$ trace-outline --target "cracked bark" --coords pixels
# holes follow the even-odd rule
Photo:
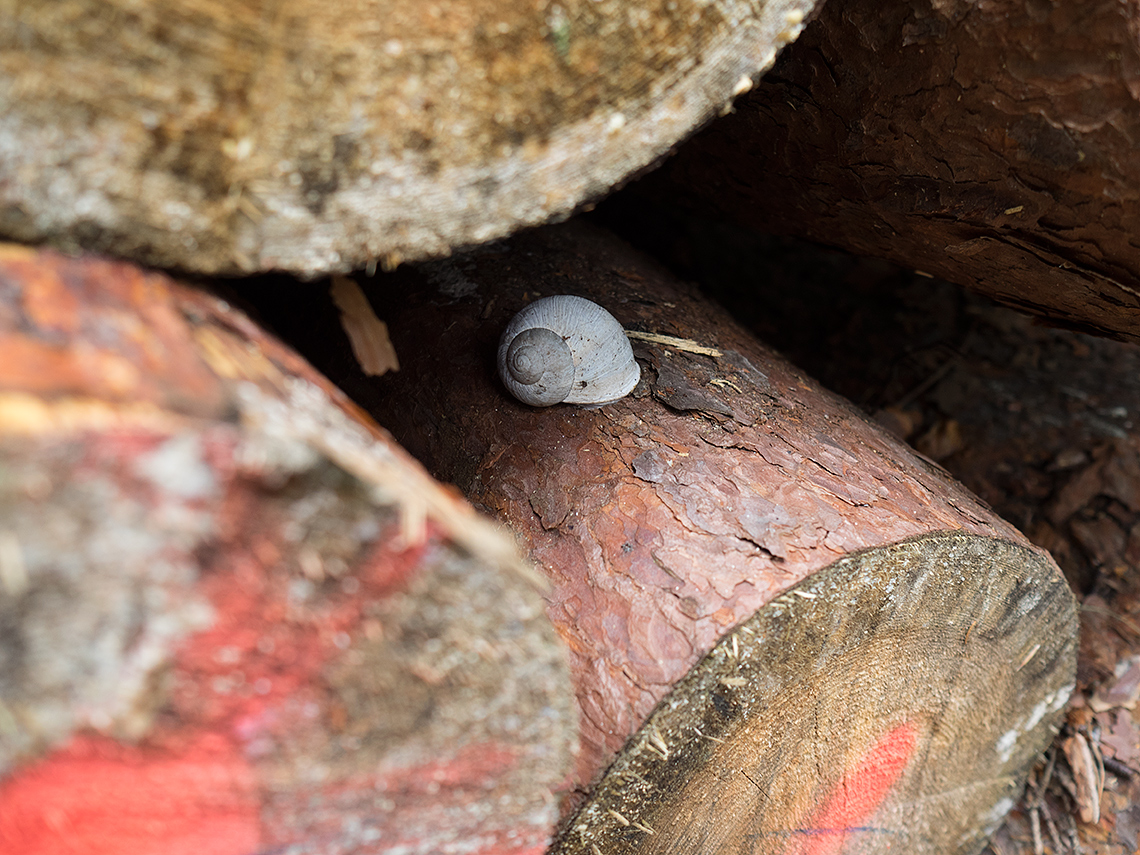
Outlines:
[[[1140,134],[1140,51],[1136,7],[1120,3],[910,0],[886,5],[868,0],[832,0],[753,92],[736,102],[736,111],[693,139],[646,185],[654,196],[696,206],[768,231],[801,236],[863,254],[880,256],[980,291],[1000,301],[1070,327],[1132,341],[1140,340],[1140,165],[1134,151]]]
[[[262,307],[291,306],[273,319],[436,473],[511,525],[551,582],[547,611],[569,649],[583,732],[567,820],[554,851],[592,855],[598,851],[836,851],[855,827],[878,829],[858,851],[977,852],[1010,805],[1036,752],[1048,743],[1073,680],[1076,623],[1073,598],[1051,559],[952,479],[756,341],[708,301],[604,232],[575,224],[541,230],[417,270],[405,270],[364,284],[387,319],[403,367],[396,377],[369,379],[345,364],[339,334],[319,320],[332,315],[311,289],[284,291],[275,283]],[[551,293],[578,293],[604,304],[628,328],[691,339],[722,352],[714,358],[635,340],[643,380],[630,397],[598,409],[526,407],[505,395],[493,373],[497,336],[511,314],[532,298]],[[843,792],[875,792],[877,800],[849,804]]]

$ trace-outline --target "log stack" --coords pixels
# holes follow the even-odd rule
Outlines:
[[[388,0],[259,2],[15,3],[0,23],[0,234],[209,275],[283,270],[307,278],[360,268],[371,304],[389,323],[402,372],[376,380],[392,353],[351,280],[340,278],[332,290],[279,277],[233,288],[339,385],[338,389],[225,301],[127,264],[6,245],[0,249],[0,762],[0,844],[14,852],[207,851],[565,853],[978,853],[1019,795],[1074,686],[1076,602],[1051,558],[939,469],[765,347],[699,294],[605,233],[574,224],[487,242],[572,212],[639,172],[749,89],[816,11],[808,0],[412,4]],[[650,189],[689,206],[895,258],[1075,327],[1135,340],[1140,307],[1134,247],[1137,58],[1131,7],[914,1],[885,9],[861,0],[832,0],[770,83],[678,157]],[[493,369],[499,329],[536,296],[581,294],[607,306],[632,335],[642,380],[629,396],[596,409],[527,407],[506,397]],[[427,476],[372,418],[446,481],[510,526],[538,573],[469,504]]]
[[[1053,562],[938,469],[763,347],[711,304],[611,237],[583,226],[563,226],[530,234],[425,271],[397,273],[375,284],[404,367],[396,377],[373,380],[328,361],[324,368],[438,474],[510,524],[551,579],[548,613],[570,651],[572,682],[583,726],[575,782],[585,800],[565,822],[553,851],[841,851],[978,852],[1013,802],[1036,755],[1050,742],[1073,684],[1076,623],[1073,596]],[[556,291],[603,301],[631,331],[644,377],[632,396],[598,409],[528,407],[509,398],[493,370],[498,335],[509,317],[529,300]],[[278,314],[277,323],[305,317],[288,331],[317,356],[331,338],[312,310]]]

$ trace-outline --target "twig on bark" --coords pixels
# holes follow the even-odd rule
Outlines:
[[[1043,810],[1044,795],[1052,778],[1056,755],[1052,749],[1048,754],[1046,765],[1040,778],[1033,787],[1033,794],[1027,802],[1035,855],[1044,855],[1043,842],[1041,834],[1041,817]],[[1060,849],[1056,848],[1056,855],[1060,855]],[[1047,819],[1048,824],[1052,825],[1051,819]]]

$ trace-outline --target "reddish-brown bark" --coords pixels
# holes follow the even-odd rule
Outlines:
[[[1140,337],[1140,163],[1135,151],[1140,132],[1140,13],[1134,3],[917,0],[887,4],[866,0],[831,0],[771,73],[724,118],[686,144],[666,167],[655,191],[683,204],[691,201],[765,230],[803,236],[858,253],[883,257],[979,290],[1003,302],[1081,329],[1134,341]]]

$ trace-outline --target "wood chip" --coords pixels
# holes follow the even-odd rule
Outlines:
[[[1063,740],[1061,744],[1072,772],[1076,791],[1075,798],[1082,823],[1097,824],[1100,818],[1100,801],[1103,788],[1104,773],[1102,764],[1098,762],[1098,751],[1085,735],[1078,732]]]
[[[377,317],[365,294],[355,281],[344,275],[333,275],[329,293],[341,314],[341,323],[350,341],[353,352],[364,373],[370,376],[379,376],[389,371],[399,371],[399,364],[397,355],[389,337],[387,325]]]
[[[1133,657],[1121,663],[1122,667],[1118,667],[1116,679],[1098,689],[1089,701],[1089,706],[1094,712],[1101,713],[1117,707],[1123,707],[1130,710],[1135,708],[1140,696],[1140,657]]]

